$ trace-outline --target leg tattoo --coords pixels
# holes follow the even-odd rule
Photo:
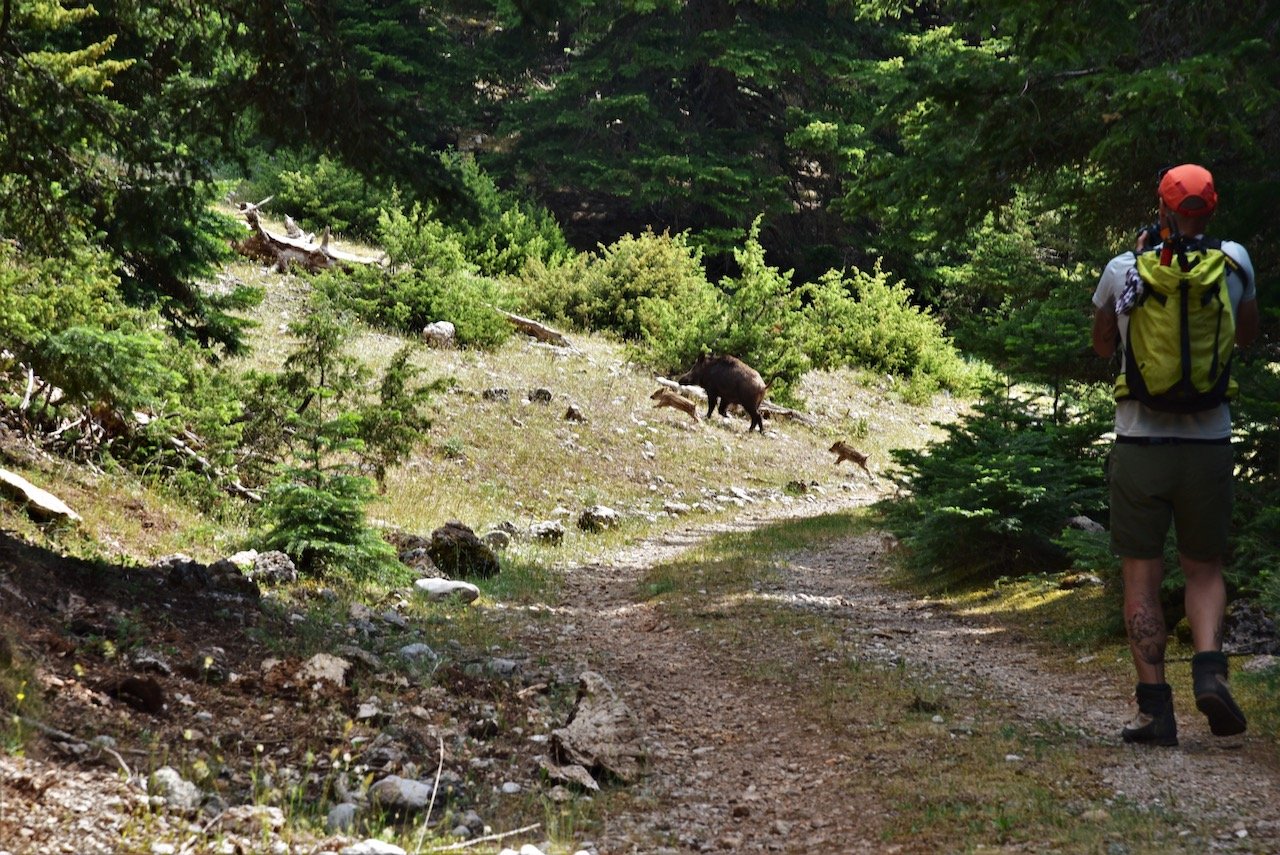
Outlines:
[[[1130,616],[1127,629],[1130,643],[1135,655],[1148,664],[1158,666],[1164,663],[1167,635],[1161,616],[1156,612],[1144,607],[1139,609]]]

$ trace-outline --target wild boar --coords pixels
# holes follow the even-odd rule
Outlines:
[[[706,392],[708,397],[707,419],[718,406],[721,417],[727,415],[727,407],[731,404],[741,405],[751,418],[748,433],[754,428],[763,433],[763,420],[759,408],[763,400],[767,386],[760,374],[738,358],[728,355],[712,356],[702,355],[688,372],[678,378],[678,383],[701,386]]]
[[[842,440],[836,442],[830,447],[829,451],[837,454],[837,459],[834,464],[838,466],[843,460],[851,460],[869,474],[871,474],[866,464],[868,457]]]
[[[657,390],[649,397],[656,401],[655,408],[670,407],[678,409],[688,414],[697,423],[696,406],[694,402],[664,387]]]

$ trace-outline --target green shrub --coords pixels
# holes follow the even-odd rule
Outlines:
[[[1238,427],[1234,444],[1237,469],[1233,506],[1234,546],[1232,558],[1227,567],[1227,580],[1237,590],[1256,595],[1268,609],[1280,614],[1280,531],[1280,354],[1260,348],[1247,361],[1238,359],[1233,364],[1233,374],[1238,380],[1241,395],[1232,404],[1233,420]]]
[[[811,289],[805,348],[817,367],[859,366],[907,379],[921,391],[930,393],[940,387],[959,392],[972,391],[977,377],[947,338],[941,324],[926,310],[913,305],[904,283],[890,283],[888,274],[877,264],[872,273],[854,269],[848,278],[834,270],[823,276]]]
[[[425,396],[411,390],[412,372],[407,369],[408,353],[399,353],[381,383],[378,401],[367,401],[368,369],[345,350],[353,319],[344,312],[344,303],[324,288],[315,290],[307,314],[290,327],[300,343],[285,359],[284,370],[276,381],[260,384],[273,393],[276,415],[283,415],[283,429],[278,435],[283,461],[259,514],[266,528],[260,542],[267,548],[283,549],[296,561],[301,572],[316,575],[330,571],[363,577],[395,570],[394,551],[367,522],[365,511],[373,496],[373,481],[359,471],[367,465],[380,474],[410,453],[413,444],[400,425],[425,426]],[[393,418],[393,424],[366,420],[372,412]],[[396,412],[380,412],[385,403]]]
[[[305,154],[284,154],[278,156],[278,172],[264,176],[254,184],[266,195],[272,195],[271,210],[290,215],[306,228],[318,232],[328,227],[332,233],[371,239],[377,233],[379,210],[398,207],[398,193],[395,188],[372,183],[357,171],[324,155],[312,159]]]
[[[430,269],[446,275],[474,271],[475,266],[468,262],[460,237],[442,222],[434,218],[430,207],[424,208],[416,202],[408,213],[401,210],[384,210],[378,214],[378,241],[387,254],[392,267],[409,266],[420,269]]]
[[[892,452],[897,468],[894,477],[904,489],[901,497],[880,503],[885,522],[902,542],[908,566],[922,575],[974,574],[988,578],[1063,568],[1068,556],[1056,540],[1068,518],[1083,514],[1100,519],[1107,503],[1102,462],[1105,452],[1095,440],[1105,431],[1107,414],[1092,410],[1073,422],[1055,421],[1043,412],[1043,403],[991,396],[980,403],[974,414],[958,423],[941,425],[947,437],[922,449],[899,449]]]
[[[699,251],[690,244],[685,235],[656,234],[648,230],[638,236],[627,235],[596,253],[552,270],[543,265],[535,265],[524,272],[525,303],[536,313],[553,320],[561,320],[583,329],[610,332],[625,340],[640,341],[645,339],[644,319],[653,315],[640,307],[643,301],[660,301],[681,304],[699,299],[698,293],[709,290]]]
[[[491,276],[516,275],[528,264],[535,261],[552,268],[570,259],[574,254],[555,220],[547,211],[520,199],[516,194],[500,190],[490,176],[484,172],[470,154],[444,153],[440,156],[447,167],[459,175],[476,211],[473,218],[455,225],[456,232],[470,261],[484,274]]]
[[[261,540],[263,548],[281,550],[295,559],[300,573],[312,576],[330,572],[359,579],[384,576],[394,568],[395,550],[366,522],[365,509],[373,494],[369,478],[343,473],[328,473],[313,481],[301,479],[299,470],[289,469],[270,490],[261,512],[274,524]]]
[[[387,270],[364,266],[348,272],[327,272],[316,280],[316,288],[341,291],[359,316],[371,324],[409,335],[418,335],[426,325],[438,321],[448,321],[454,324],[458,343],[463,346],[495,348],[510,339],[512,326],[495,308],[512,302],[507,288],[495,280],[472,275],[463,271],[443,273],[433,268],[414,268]]]

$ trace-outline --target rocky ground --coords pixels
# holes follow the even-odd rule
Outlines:
[[[131,570],[63,559],[0,534],[0,656],[31,679],[17,712],[26,750],[0,753],[0,852],[338,852],[362,839],[371,782],[387,777],[435,783],[431,806],[447,809],[455,840],[483,852],[521,844],[594,853],[937,851],[936,839],[914,845],[894,827],[897,809],[883,779],[930,762],[928,745],[885,748],[884,727],[874,749],[861,742],[852,722],[826,728],[797,711],[807,703],[804,677],[743,681],[760,650],[708,639],[695,624],[674,620],[637,592],[646,569],[715,534],[747,530],[783,516],[814,515],[875,499],[870,483],[851,491],[793,502],[748,505],[732,523],[691,523],[678,533],[634,546],[599,564],[569,568],[561,598],[524,620],[506,621],[518,636],[511,650],[444,650],[417,664],[405,649],[424,642],[410,603],[399,599],[334,613],[329,627],[318,626],[287,600],[188,581],[170,567]],[[1103,759],[1096,771],[1099,789],[1140,809],[1177,808],[1176,821],[1208,849],[1280,852],[1280,780],[1269,735],[1215,741],[1189,708],[1179,749],[1155,752],[1121,745],[1115,734],[1129,706],[1129,686],[1086,678],[991,626],[904,595],[885,585],[885,538],[866,533],[788,557],[775,586],[759,593],[779,608],[822,613],[850,650],[873,666],[915,668],[949,687],[933,721],[956,738],[975,725],[963,699],[979,697],[1006,720],[1069,728]],[[589,828],[558,828],[556,844],[547,841],[551,812],[563,818],[579,796],[545,778],[539,764],[572,712],[575,687],[584,671],[601,675],[636,717],[645,773],[613,795],[595,798]],[[329,806],[347,801],[356,813],[354,824],[323,827]],[[522,837],[485,839],[532,817],[538,826]],[[162,765],[174,770],[165,782],[144,774]]]

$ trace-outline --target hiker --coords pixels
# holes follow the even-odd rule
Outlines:
[[[1185,581],[1185,608],[1193,640],[1192,676],[1197,708],[1206,715],[1213,735],[1226,736],[1245,732],[1246,718],[1230,694],[1222,645],[1226,592],[1223,575],[1231,516],[1233,471],[1229,399],[1235,387],[1229,376],[1231,349],[1256,339],[1260,323],[1252,265],[1247,252],[1237,243],[1206,238],[1204,234],[1219,201],[1210,172],[1198,164],[1183,164],[1161,172],[1158,186],[1159,234],[1141,231],[1135,249],[1109,261],[1094,292],[1093,348],[1105,359],[1121,351],[1121,370],[1116,382],[1115,442],[1109,462],[1111,548],[1122,560],[1125,625],[1137,675],[1137,716],[1120,733],[1125,742],[1169,746],[1178,744],[1172,694],[1165,672],[1166,627],[1159,597],[1165,540],[1172,521]],[[1204,327],[1187,319],[1214,311]],[[1187,338],[1192,339],[1194,358],[1184,359]],[[1189,310],[1179,311],[1178,287]],[[1215,323],[1225,334],[1204,331]],[[1188,290],[1205,296],[1187,298]]]

